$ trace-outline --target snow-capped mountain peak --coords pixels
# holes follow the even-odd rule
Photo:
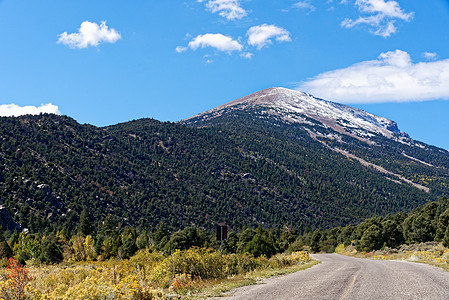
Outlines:
[[[400,133],[396,123],[388,119],[374,115],[363,110],[317,98],[309,94],[303,92],[277,87],[263,90],[227,103],[193,117],[205,120],[220,116],[225,110],[242,109],[253,107],[259,107],[267,109],[270,114],[275,114],[290,122],[306,123],[308,121],[304,117],[316,120],[340,133],[361,137],[365,137],[374,134],[380,134],[390,138]]]

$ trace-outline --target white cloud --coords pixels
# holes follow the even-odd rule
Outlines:
[[[248,40],[249,45],[257,47],[257,49],[261,49],[267,45],[272,43],[271,39],[274,38],[276,41],[281,42],[291,41],[290,34],[288,31],[283,28],[272,25],[262,24],[264,25],[255,26],[251,27],[247,32]]]
[[[253,53],[247,52],[242,52],[240,55],[240,57],[247,59],[251,59],[253,57]]]
[[[15,104],[6,104],[0,105],[0,116],[17,116],[24,115],[28,114],[35,115],[43,113],[47,113],[60,114],[60,112],[58,108],[58,106],[51,104],[53,103],[49,103],[47,104],[42,104],[38,107],[34,106],[19,106]]]
[[[406,13],[400,8],[399,4],[395,1],[389,1],[385,2],[385,0],[357,0],[355,5],[359,6],[359,10],[366,13],[381,13],[382,15],[394,18],[398,18],[407,21],[413,17],[413,13]]]
[[[439,58],[437,57],[439,57],[437,53],[431,52],[425,52],[424,51],[423,56],[426,60],[435,60]]]
[[[203,56],[203,58],[206,64],[211,64],[215,61],[212,59],[212,56],[208,54],[207,54]]]
[[[181,46],[177,46],[175,50],[176,50],[177,53],[181,53],[186,51],[187,50],[189,49],[186,47]]]
[[[213,13],[219,13],[219,15],[229,20],[241,19],[247,16],[247,12],[240,6],[240,0],[208,0],[210,1],[202,0],[198,0],[198,2],[206,2],[206,7],[210,11]]]
[[[188,45],[188,47],[182,47],[180,46],[176,47],[176,51],[179,53],[186,51],[189,48],[193,50],[197,50],[199,48],[211,47],[224,52],[240,51],[244,48],[238,41],[234,40],[230,37],[219,33],[217,34],[213,34],[207,33],[209,34],[199,35],[191,40]]]
[[[365,16],[359,16],[359,19],[354,20],[347,18],[340,25],[346,28],[351,28],[361,24],[369,25],[371,33],[385,38],[390,36],[397,31],[395,24],[396,20],[402,20],[408,22],[412,20],[414,15],[414,12],[407,13],[402,10],[396,1],[374,0],[356,0],[355,4],[358,8],[360,12],[366,14]]]
[[[292,6],[295,8],[309,10],[310,12],[315,11],[315,6],[312,5],[310,0],[306,0],[297,2]]]
[[[85,21],[81,24],[78,32],[69,34],[65,32],[59,35],[58,43],[63,44],[73,49],[81,49],[86,48],[90,46],[98,46],[102,42],[114,43],[120,39],[121,39],[121,35],[113,28],[109,29],[104,20],[100,25],[96,23]]]
[[[210,47],[220,51],[229,53],[234,52],[240,52],[239,57],[246,59],[251,59],[254,54],[248,51],[247,47],[241,44],[240,39],[236,40],[229,36],[218,33],[213,34],[208,32],[207,34],[199,35],[195,37],[189,42],[187,46],[177,46],[174,50],[178,53],[182,53],[190,49],[194,51],[200,48],[205,48]],[[263,25],[251,27],[247,32],[248,39],[247,43],[251,46],[255,46],[259,50],[271,43],[273,39],[279,42],[291,41],[289,32],[283,28],[272,25],[263,24]]]
[[[298,89],[322,98],[347,103],[369,103],[422,101],[440,99],[449,99],[449,59],[429,62],[412,63],[409,53],[399,50],[380,54],[377,60],[366,61],[344,68],[323,73],[301,84]]]

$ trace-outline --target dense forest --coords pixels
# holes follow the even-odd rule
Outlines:
[[[448,154],[437,148],[424,149],[409,146],[378,137],[378,145],[368,145],[349,136],[340,147],[349,147],[372,162],[389,161],[396,172],[431,189],[429,194],[404,182],[398,183],[382,174],[323,146],[322,141],[312,138],[308,131],[317,129],[332,131],[312,122],[305,124],[288,123],[277,117],[258,117],[255,111],[241,111],[229,117],[224,116],[209,123],[189,123],[181,124],[143,119],[102,128],[80,124],[66,116],[47,115],[0,118],[0,208],[1,224],[5,230],[48,234],[64,231],[69,238],[76,234],[82,211],[86,211],[95,231],[99,230],[105,219],[110,216],[119,228],[131,227],[144,231],[154,232],[161,221],[173,232],[191,225],[210,232],[217,223],[225,221],[234,229],[261,225],[265,228],[295,228],[300,232],[357,223],[368,217],[406,211],[445,195],[448,182]],[[400,154],[404,151],[429,163],[425,165]]]
[[[74,235],[70,236],[64,231],[47,234],[37,234],[14,231],[4,231],[0,226],[0,267],[6,266],[6,258],[15,257],[23,266],[27,263],[34,264],[85,261],[116,259],[128,259],[141,249],[148,249],[159,252],[168,256],[176,250],[185,250],[195,247],[204,247],[216,249],[222,249],[223,254],[242,253],[248,253],[256,257],[263,255],[269,258],[274,254],[284,252],[298,235],[298,231],[289,228],[265,230],[260,226],[256,229],[243,227],[239,232],[231,231],[223,244],[213,235],[201,229],[189,227],[170,233],[164,223],[160,223],[154,232],[149,232],[131,227],[119,228],[110,215],[95,232],[86,211],[82,211],[81,220]]]
[[[334,252],[338,245],[354,245],[358,251],[371,251],[386,248],[397,248],[404,244],[413,244],[433,241],[442,242],[444,246],[449,247],[449,199],[445,197],[436,202],[432,201],[408,213],[403,212],[392,215],[369,218],[359,224],[327,229],[319,229],[301,234],[297,229],[286,227],[267,230],[260,226],[256,229],[245,227],[230,232],[222,245],[215,235],[199,228],[189,227],[171,232],[163,222],[152,232],[129,227],[119,228],[116,221],[112,216],[108,216],[96,231],[85,209],[81,214],[80,222],[76,229],[76,233],[70,237],[64,230],[56,233],[44,234],[4,231],[0,227],[0,262],[6,263],[5,258],[14,256],[21,264],[30,263],[48,263],[105,260],[112,258],[129,259],[139,250],[144,249],[158,252],[167,256],[178,250],[187,250],[193,247],[205,247],[222,250],[222,254],[250,254],[255,257],[264,256],[268,258],[278,253],[299,251],[324,252]]]
[[[403,244],[414,244],[434,241],[438,242],[442,242],[445,247],[449,247],[449,199],[445,197],[436,202],[432,201],[423,206],[421,206],[409,213],[402,212],[393,215],[381,216],[370,218],[357,225],[350,225],[343,227],[337,227],[324,230],[320,229],[312,231],[300,236],[291,246],[294,250],[307,248],[314,252],[334,252],[335,248],[340,244],[348,245],[353,244],[357,250],[366,252],[376,250],[387,247],[392,248],[396,248]]]

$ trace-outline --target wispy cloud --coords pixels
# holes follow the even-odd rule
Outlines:
[[[188,50],[188,47],[180,46],[178,46],[175,48],[176,52],[180,53],[184,52]]]
[[[348,67],[323,73],[301,84],[297,89],[308,92],[321,98],[348,103],[364,103],[397,102],[422,101],[440,99],[449,99],[449,59],[427,62],[412,63],[409,53],[399,50],[381,53],[377,59],[358,63]]]
[[[241,7],[239,0],[198,0],[198,2],[206,2],[206,8],[213,13],[217,13],[221,16],[229,20],[241,19],[247,16],[247,11]]]
[[[240,57],[247,59],[251,59],[253,57],[253,53],[247,52],[242,52],[240,55]]]
[[[431,52],[425,52],[424,51],[423,56],[426,60],[432,61],[438,59],[438,57],[439,57],[437,53]]]
[[[113,28],[109,29],[105,20],[99,24],[87,21],[85,21],[81,24],[78,32],[69,34],[65,32],[59,35],[58,42],[59,44],[63,44],[73,49],[82,49],[91,46],[97,47],[101,42],[114,43],[121,39],[121,35]]]
[[[60,114],[60,112],[58,106],[51,104],[53,103],[50,103],[46,104],[42,104],[38,107],[34,106],[19,106],[15,104],[6,104],[0,105],[0,116],[17,116],[24,115],[28,114],[35,115],[43,113],[47,113]]]
[[[310,0],[302,0],[304,1],[299,1],[293,4],[293,7],[299,9],[303,9],[308,11],[311,12],[315,11],[315,6],[313,5],[312,4]]]
[[[407,13],[402,10],[396,1],[374,0],[356,0],[355,4],[360,12],[365,15],[359,17],[355,20],[347,18],[340,25],[346,28],[352,28],[359,25],[366,25],[370,28],[370,32],[375,35],[381,36],[385,38],[389,37],[398,30],[394,23],[398,20],[402,20],[408,22],[412,20],[414,15],[414,12]]]
[[[261,49],[266,46],[272,43],[272,38],[279,42],[284,42],[291,41],[290,34],[286,29],[272,25],[262,24],[264,25],[255,26],[251,27],[247,32],[248,40],[248,45],[257,47],[257,49]]]
[[[196,50],[199,48],[203,48],[210,47],[214,48],[219,51],[227,52],[238,51],[242,51],[243,47],[237,40],[231,39],[233,38],[219,33],[215,34],[207,33],[209,34],[199,35],[190,41],[187,47],[177,46],[176,50],[179,54],[189,49]]]

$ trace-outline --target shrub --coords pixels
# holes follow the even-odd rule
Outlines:
[[[2,299],[9,300],[20,300],[31,299],[27,290],[27,285],[32,279],[28,274],[28,270],[18,263],[16,259],[10,257],[7,269],[9,273],[7,276],[7,281],[1,283],[0,288],[0,295]]]
[[[269,240],[266,235],[260,234],[256,234],[249,243],[247,243],[244,249],[244,252],[248,252],[252,254],[256,257],[258,257],[264,255],[268,257],[270,257],[276,253],[277,252],[275,247]]]
[[[294,252],[291,254],[277,254],[273,256],[269,259],[270,266],[274,268],[280,268],[294,265],[300,263],[305,263],[309,261],[310,261],[310,257],[308,253],[304,251],[300,251],[298,252]]]
[[[177,274],[173,279],[170,285],[170,290],[172,290],[176,292],[179,292],[194,287],[194,282],[190,274],[184,274]]]
[[[377,225],[373,224],[365,231],[358,245],[357,246],[357,250],[360,251],[365,251],[367,252],[373,250],[377,250],[381,248],[383,244],[382,233],[380,229]]]

